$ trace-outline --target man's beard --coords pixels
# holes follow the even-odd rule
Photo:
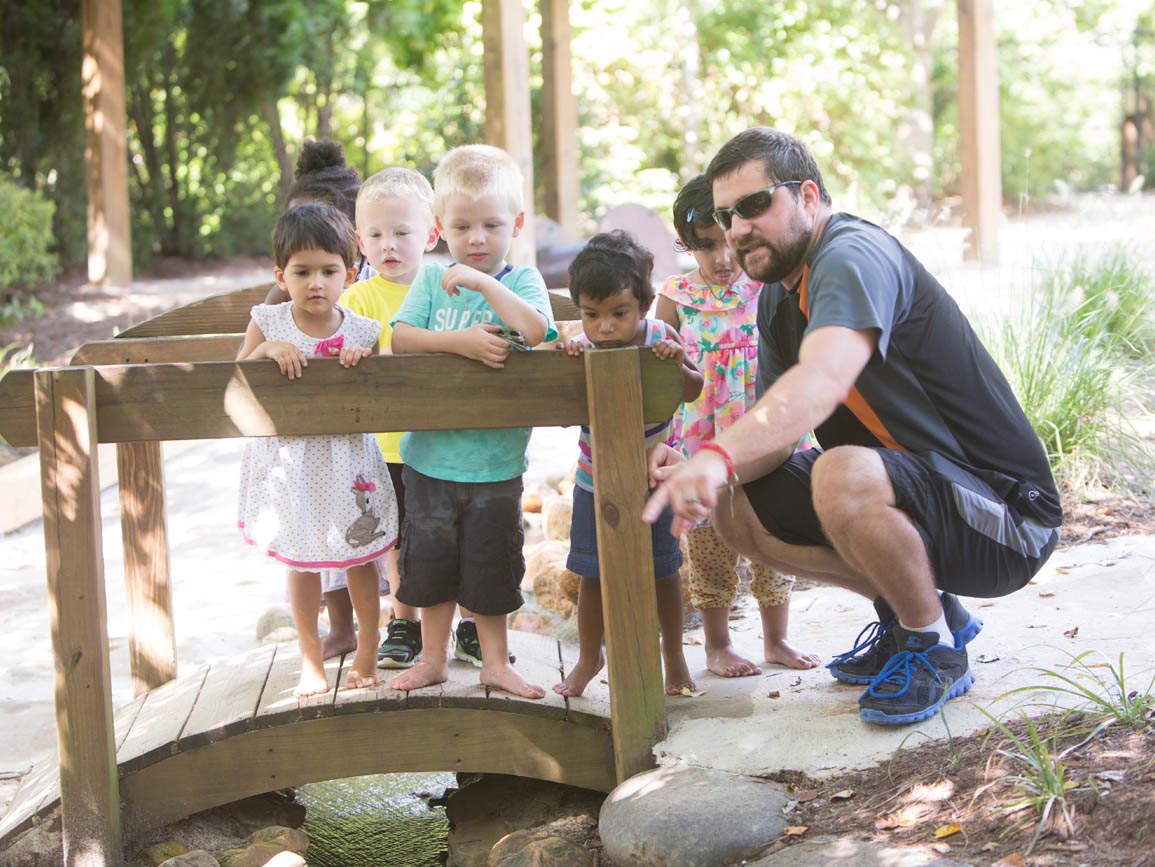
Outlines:
[[[755,280],[768,284],[780,282],[786,277],[796,271],[803,263],[810,243],[810,234],[800,219],[796,219],[790,227],[793,232],[792,237],[783,244],[775,244],[763,238],[754,239],[735,250],[735,254],[745,273]],[[770,255],[764,255],[757,264],[750,264],[749,255],[760,250]]]

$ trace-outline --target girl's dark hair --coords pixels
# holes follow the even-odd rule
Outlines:
[[[706,178],[711,185],[718,179],[736,172],[749,162],[758,161],[762,163],[767,177],[771,183],[795,180],[811,180],[817,185],[822,203],[829,205],[831,200],[814,157],[804,143],[790,135],[769,127],[753,127],[736,135],[723,145],[707,167]],[[794,195],[798,195],[796,187],[789,187]]]
[[[651,281],[653,266],[653,255],[630,234],[621,229],[594,235],[577,254],[569,267],[569,287],[572,300],[580,306],[581,295],[598,302],[629,288],[638,300],[643,310],[647,310],[654,297],[654,290]]]
[[[354,266],[358,246],[353,225],[342,211],[331,205],[320,203],[309,203],[292,208],[283,213],[278,220],[273,235],[274,256],[277,268],[284,270],[293,254],[305,250],[319,250],[341,256],[347,269]]]
[[[673,205],[673,220],[678,239],[675,245],[680,251],[686,252],[702,249],[706,244],[701,232],[716,226],[713,215],[714,208],[711,184],[707,182],[705,174],[700,174],[688,182],[677,195]]]
[[[336,141],[308,139],[304,142],[296,164],[295,180],[288,194],[288,208],[295,203],[322,202],[339,208],[351,221],[355,221],[355,208],[357,196],[361,186],[361,179],[356,169],[348,166],[342,145]]]

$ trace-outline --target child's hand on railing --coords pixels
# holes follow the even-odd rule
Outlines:
[[[556,345],[557,348],[563,350],[572,357],[579,357],[583,355],[586,345],[575,338],[574,339],[559,341]]]
[[[684,347],[679,343],[669,339],[660,339],[654,343],[652,347],[656,356],[662,359],[673,359],[681,364],[684,358]]]
[[[366,357],[372,354],[372,349],[353,346],[343,346],[340,351],[339,356],[339,361],[342,366],[347,368],[357,365],[361,359]]]
[[[477,360],[495,369],[502,369],[510,353],[510,343],[500,335],[502,328],[496,324],[482,323],[457,332],[458,338],[458,353],[472,359]]]
[[[306,356],[292,344],[281,341],[265,341],[249,358],[267,358],[276,362],[282,374],[290,380],[301,377],[303,368],[309,365]]]

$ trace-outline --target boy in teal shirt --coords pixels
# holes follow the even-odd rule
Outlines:
[[[521,494],[530,428],[411,432],[401,440],[407,521],[401,547],[399,602],[422,608],[423,659],[391,681],[394,689],[411,690],[448,680],[448,645],[456,603],[474,612],[483,661],[479,680],[486,686],[529,698],[543,698],[544,688],[526,681],[509,663],[505,616],[523,604],[519,588],[524,572]],[[434,174],[436,224],[456,262],[450,266],[428,265],[421,269],[393,323],[393,353],[453,352],[501,370],[512,345],[504,332],[518,331],[529,346],[557,338],[545,283],[537,269],[510,265],[505,258],[524,221],[521,172],[511,157],[497,148],[479,145],[456,148],[444,157]]]

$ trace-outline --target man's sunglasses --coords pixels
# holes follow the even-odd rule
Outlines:
[[[753,220],[765,213],[772,206],[773,194],[779,187],[803,184],[802,180],[792,180],[777,183],[739,198],[732,207],[716,209],[714,213],[715,222],[725,231],[730,230],[734,213],[746,220]]]

